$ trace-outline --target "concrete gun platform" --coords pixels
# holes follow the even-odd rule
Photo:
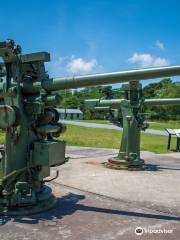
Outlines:
[[[0,232],[0,240],[6,240],[10,239],[17,240],[23,239],[26,240],[48,239],[58,240],[60,239],[85,240],[138,239],[180,239],[180,187],[179,183],[180,177],[180,153],[160,154],[154,154],[150,152],[142,152],[141,155],[148,165],[148,171],[141,171],[137,172],[131,171],[106,169],[103,164],[109,157],[116,156],[118,150],[94,148],[68,147],[67,154],[70,158],[69,162],[62,166],[53,168],[52,171],[52,178],[54,175],[54,170],[59,169],[60,173],[59,178],[49,183],[58,199],[56,206],[53,209],[43,213],[25,217],[10,218],[6,217],[1,219]],[[135,229],[140,226],[143,230],[143,234],[139,236],[135,234]]]

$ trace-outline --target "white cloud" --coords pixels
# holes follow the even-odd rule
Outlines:
[[[67,67],[67,71],[74,74],[78,74],[79,72],[79,74],[83,73],[84,74],[91,73],[97,65],[97,63],[96,59],[93,59],[89,61],[86,61],[82,58],[76,58],[72,57],[71,61],[68,63],[66,67]]]
[[[164,49],[164,43],[158,40],[157,40],[155,44],[155,46],[159,48],[160,49]]]
[[[97,60],[95,59],[93,59],[89,61],[87,61],[82,58],[81,57],[77,58],[73,55],[71,57],[65,56],[67,57],[56,57],[55,61],[52,61],[49,65],[49,69],[48,67],[50,74],[54,77],[68,75],[69,73],[74,74],[86,74],[91,73],[97,70],[102,68],[101,66],[97,64]]]
[[[157,67],[166,66],[170,64],[170,62],[165,58],[157,57],[152,55],[148,53],[138,54],[140,53],[134,53],[133,56],[128,59],[129,62],[132,63],[136,63],[140,65],[142,67]]]

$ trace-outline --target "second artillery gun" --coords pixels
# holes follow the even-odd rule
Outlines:
[[[118,156],[114,158],[110,158],[106,164],[107,167],[112,168],[119,169],[138,170],[142,170],[146,168],[144,161],[140,156],[141,133],[142,129],[144,131],[150,126],[145,121],[144,112],[144,108],[147,106],[173,105],[180,105],[180,98],[160,99],[145,99],[143,95],[142,86],[138,81],[134,82],[130,82],[129,84],[123,84],[121,90],[123,94],[123,99],[114,99],[113,97],[112,90],[106,87],[104,92],[105,96],[99,99],[91,99],[85,100],[86,107],[90,109],[94,109],[96,111],[102,111],[106,114],[108,113],[111,121],[116,125],[123,128],[123,132],[119,151]]]
[[[66,163],[65,152],[65,142],[60,140],[54,139],[59,136],[65,131],[65,127],[59,122],[59,116],[55,108],[61,102],[61,98],[59,94],[54,93],[55,91],[97,85],[110,84],[131,81],[135,82],[139,80],[150,79],[167,76],[173,76],[180,75],[180,66],[176,66],[129,71],[79,76],[56,78],[50,78],[45,69],[45,62],[50,61],[50,55],[46,52],[42,52],[22,55],[20,46],[15,44],[13,40],[7,40],[0,43],[0,56],[3,60],[0,64],[0,128],[5,131],[5,146],[1,148],[0,171],[0,215],[24,215],[39,212],[48,209],[53,206],[56,200],[52,193],[50,188],[45,185],[46,179],[50,174],[50,167],[60,165]]]

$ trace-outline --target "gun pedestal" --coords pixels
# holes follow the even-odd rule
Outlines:
[[[111,168],[118,169],[139,170],[143,170],[145,167],[144,161],[140,157],[140,134],[141,129],[137,121],[133,112],[132,106],[128,100],[124,100],[122,101],[121,102],[121,108],[123,119],[123,131],[120,148],[119,152],[117,157],[108,159],[108,162],[106,163],[106,167]]]
[[[90,100],[86,100],[87,107],[92,108],[98,111],[103,111],[103,108],[106,108],[106,111],[109,111],[110,119],[115,125],[123,127],[123,132],[120,147],[119,153],[117,157],[109,159],[105,166],[111,168],[118,169],[139,170],[143,170],[145,167],[144,161],[140,157],[140,142],[141,130],[145,130],[148,126],[144,121],[143,115],[141,114],[143,101],[142,94],[142,88],[141,84],[140,85],[138,81],[134,82],[130,82],[129,84],[122,84],[122,91],[125,99],[113,99],[113,96],[111,99],[104,97],[99,100],[95,99]]]
[[[141,130],[146,128],[148,124],[144,123],[144,118],[139,114],[141,110],[142,106],[141,107],[142,99],[142,85],[137,82],[131,82],[128,84],[124,84],[122,87],[125,99],[121,101],[119,108],[122,114],[122,121],[123,131],[120,148],[118,156],[114,158],[109,159],[106,165],[107,167],[117,169],[140,170],[144,170],[145,168],[144,160],[140,159],[140,142]]]

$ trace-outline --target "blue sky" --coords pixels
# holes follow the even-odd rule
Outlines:
[[[40,51],[47,51],[51,53],[51,62],[47,67],[51,76],[58,76],[99,72],[117,71],[138,68],[155,66],[174,65],[180,64],[180,16],[179,12],[180,6],[180,1],[176,0],[155,0],[124,1],[116,0],[93,0],[89,1],[77,0],[30,0],[28,1],[12,0],[0,2],[0,40],[11,38],[21,45],[24,53]],[[175,78],[176,81],[180,79]]]

